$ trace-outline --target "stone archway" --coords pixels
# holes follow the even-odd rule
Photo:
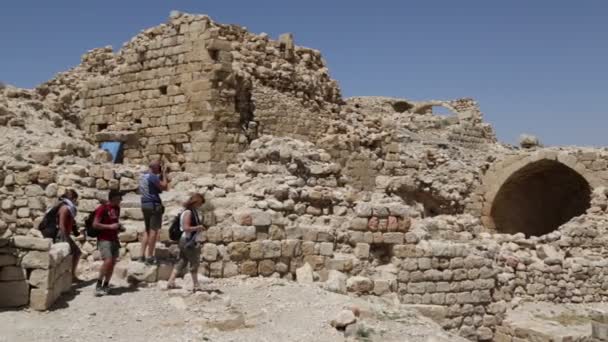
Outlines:
[[[551,232],[573,217],[583,214],[590,207],[591,186],[584,176],[570,167],[554,159],[537,159],[539,160],[523,161],[521,166],[505,177],[496,190],[495,194],[486,204],[489,210],[489,217],[494,228],[499,232],[512,234],[522,232],[528,236],[539,236]]]

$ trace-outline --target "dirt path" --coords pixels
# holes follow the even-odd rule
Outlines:
[[[192,294],[185,290],[162,291],[158,286],[128,288],[125,283],[114,289],[114,295],[97,298],[93,296],[94,285],[90,283],[63,297],[52,311],[42,313],[28,310],[0,312],[0,341],[15,342],[52,341],[122,341],[135,342],[158,341],[345,341],[344,333],[331,327],[330,322],[343,308],[355,305],[361,309],[361,318],[369,341],[460,341],[440,330],[437,325],[409,310],[372,298],[374,303],[359,299],[328,292],[315,285],[303,285],[278,279],[260,278],[226,279],[208,281],[204,287],[208,289],[220,289],[223,293],[204,292]]]

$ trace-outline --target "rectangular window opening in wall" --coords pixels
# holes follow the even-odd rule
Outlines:
[[[393,245],[389,244],[381,243],[374,243],[370,245],[370,255],[374,261],[381,265],[385,265],[391,263],[392,253],[392,249]]]
[[[190,123],[191,131],[197,131],[202,130],[202,122],[192,122]]]
[[[116,164],[122,164],[123,162],[123,142],[115,141],[106,141],[108,142],[103,142],[100,144],[100,148],[107,151],[112,157],[112,162]]]
[[[209,54],[211,59],[214,61],[218,61],[219,57],[219,50],[209,50]]]
[[[167,87],[168,86],[164,85],[159,87],[159,92],[160,90],[161,95],[167,95]]]
[[[97,132],[103,131],[107,129],[108,128],[108,124],[107,123],[103,123],[101,124],[97,124]]]

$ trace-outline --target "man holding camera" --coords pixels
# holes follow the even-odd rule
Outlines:
[[[162,225],[162,219],[164,211],[164,207],[159,194],[168,189],[167,169],[158,161],[152,161],[149,166],[149,172],[142,174],[139,184],[139,189],[141,197],[141,207],[144,218],[145,228],[141,242],[142,254],[141,261],[150,264],[156,264],[155,249],[159,231]]]
[[[120,211],[120,206],[122,199],[122,192],[115,190],[111,190],[107,202],[97,208],[94,215],[93,228],[98,229],[99,233],[97,238],[98,242],[98,247],[103,263],[100,270],[95,291],[95,296],[101,296],[109,294],[109,285],[119,253],[120,245],[118,235],[123,229],[119,223]]]

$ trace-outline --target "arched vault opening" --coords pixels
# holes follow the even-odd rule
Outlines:
[[[589,184],[583,176],[569,167],[555,160],[542,159],[526,165],[509,176],[497,192],[491,206],[491,216],[497,231],[511,234],[522,232],[527,236],[538,236],[549,233],[574,217],[583,214],[590,206],[591,189]]]

